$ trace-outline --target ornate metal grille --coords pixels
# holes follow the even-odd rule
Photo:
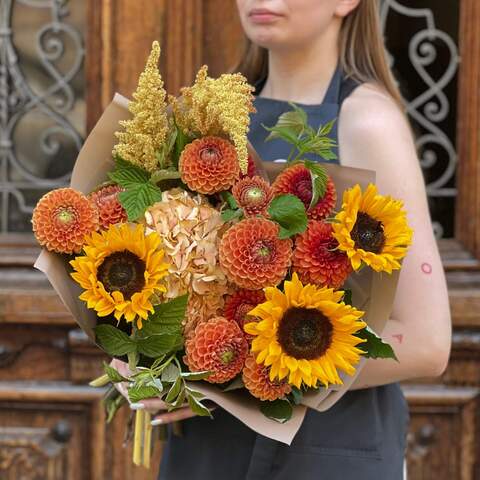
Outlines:
[[[426,184],[430,207],[437,237],[452,237],[454,220],[455,175],[457,160],[455,141],[457,86],[456,80],[459,61],[458,50],[456,45],[458,36],[459,10],[458,0],[383,0],[381,7],[381,19],[391,57],[391,62],[402,87],[402,91],[407,102],[407,110],[415,131],[418,150]]]
[[[0,0],[0,233],[29,231],[31,214],[36,201],[46,191],[67,183],[74,161],[83,141],[85,118],[83,66],[84,48],[81,33],[85,16],[83,1],[53,0]]]

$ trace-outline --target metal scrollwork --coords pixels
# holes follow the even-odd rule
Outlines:
[[[442,123],[451,113],[450,101],[446,94],[445,89],[453,79],[458,70],[459,58],[457,45],[449,34],[437,28],[433,11],[429,8],[409,7],[396,0],[383,0],[381,7],[381,21],[384,31],[388,30],[387,23],[388,18],[393,12],[408,19],[424,20],[424,27],[408,39],[408,55],[411,65],[424,84],[424,90],[412,97],[407,99],[407,111],[420,133],[416,139],[422,169],[430,174],[426,176],[427,184],[427,194],[431,200],[447,197],[454,197],[458,191],[452,186],[457,164],[457,155],[453,139],[442,129]],[[441,74],[434,76],[430,73],[434,65],[439,71],[438,56],[439,46],[446,50],[449,58],[447,66],[443,68]],[[444,228],[441,222],[436,220],[433,225],[438,238],[443,236]],[[391,63],[395,65],[395,58],[391,56]]]
[[[82,71],[85,52],[82,35],[68,20],[70,14],[68,0],[0,0],[0,233],[28,229],[29,219],[36,201],[45,191],[67,184],[73,162],[83,142],[82,125],[78,121],[79,114],[72,115],[79,95],[73,83],[79,84],[78,76]],[[15,28],[16,9],[23,10],[18,15],[25,19],[27,10],[33,10],[28,17],[44,22],[36,27],[33,20],[28,23],[28,29],[37,31],[27,52],[20,52],[15,43],[17,32]],[[43,21],[48,15],[49,21]],[[24,38],[23,49],[26,43]]]

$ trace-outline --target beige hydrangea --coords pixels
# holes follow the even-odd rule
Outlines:
[[[224,227],[220,212],[213,208],[202,195],[189,193],[184,190],[177,188],[162,192],[162,200],[148,209],[145,215],[147,229],[154,230],[162,237],[165,259],[170,264],[169,273],[165,283],[167,288],[166,299],[173,299],[188,292],[189,298],[185,328],[187,334],[201,321],[206,320],[219,314],[223,310],[224,302],[223,298],[229,289],[226,277],[219,264],[218,255],[218,246]]]

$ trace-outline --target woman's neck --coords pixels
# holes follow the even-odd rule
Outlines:
[[[323,100],[327,89],[338,62],[338,48],[337,41],[339,32],[327,33],[316,41],[306,47],[286,49],[270,49],[268,61],[268,78],[261,92],[260,96],[306,104],[320,104]]]

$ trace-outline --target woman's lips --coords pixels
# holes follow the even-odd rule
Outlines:
[[[257,10],[252,10],[249,15],[249,18],[255,23],[262,24],[266,24],[271,23],[277,20],[281,15],[275,13],[268,10],[259,9]]]

